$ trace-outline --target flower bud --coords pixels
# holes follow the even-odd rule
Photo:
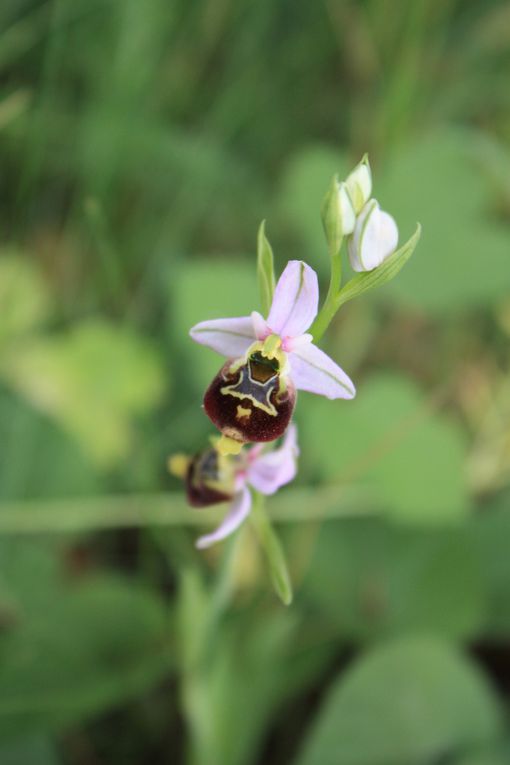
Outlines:
[[[296,396],[294,385],[281,371],[280,361],[276,358],[268,358],[258,351],[241,362],[228,361],[222,368],[211,383],[204,396],[204,407],[207,415],[224,436],[238,442],[267,442],[279,438],[285,431],[290,421],[295,404]]]
[[[361,161],[346,179],[345,183],[351,199],[355,214],[358,215],[370,198],[372,190],[372,180],[371,171],[367,155],[365,155]]]
[[[336,175],[332,182],[329,190],[325,197],[322,209],[322,219],[327,241],[330,248],[335,253],[339,251],[343,237],[352,233],[355,223],[356,218],[352,202],[345,182],[339,183]]]
[[[398,243],[398,229],[395,221],[391,215],[381,210],[377,201],[373,198],[365,206],[358,217],[353,234],[348,244],[349,259],[353,269],[359,272],[373,270],[395,251]]]

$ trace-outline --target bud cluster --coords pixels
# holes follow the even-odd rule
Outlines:
[[[322,216],[325,231],[332,255],[339,252],[344,237],[348,237],[347,243],[350,262],[353,269],[358,272],[371,271],[380,265],[396,250],[398,242],[398,228],[392,216],[380,209],[379,203],[372,196],[372,175],[368,159],[366,155],[344,181],[339,182],[337,175],[333,180],[323,205]]]

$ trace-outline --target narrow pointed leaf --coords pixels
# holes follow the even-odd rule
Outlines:
[[[253,504],[250,518],[254,527],[268,562],[271,579],[276,593],[284,605],[290,605],[293,598],[292,587],[282,547],[279,538],[271,524],[264,507],[262,496],[253,491]]]
[[[257,243],[257,274],[259,286],[260,296],[263,312],[267,316],[271,306],[275,285],[274,262],[273,252],[265,233],[265,221],[263,221],[259,227]]]
[[[385,262],[373,270],[369,272],[360,273],[347,282],[338,295],[336,304],[338,308],[348,301],[374,288],[381,286],[395,277],[410,258],[421,236],[421,226],[418,224],[415,232],[409,240],[386,260]]]

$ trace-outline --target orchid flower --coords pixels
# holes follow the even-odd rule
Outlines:
[[[231,500],[231,505],[223,521],[215,531],[199,538],[195,545],[200,549],[206,548],[232,534],[241,524],[250,513],[252,502],[250,487],[265,495],[272,495],[282,486],[293,480],[297,471],[297,457],[299,452],[297,444],[297,428],[292,424],[287,431],[280,447],[270,452],[264,451],[264,444],[258,444],[236,456],[225,456],[212,448],[183,463],[183,458],[178,456],[171,461],[171,470],[185,479],[189,504],[196,507],[202,507]]]
[[[229,359],[206,391],[204,402],[205,410],[213,422],[227,438],[241,444],[247,441],[271,441],[283,434],[291,418],[297,390],[303,390],[334,399],[352,399],[355,394],[355,388],[350,378],[329,356],[312,343],[312,335],[307,332],[318,312],[319,293],[317,275],[305,262],[293,260],[288,263],[277,284],[267,320],[255,311],[250,316],[210,320],[199,323],[191,329],[190,334],[195,341],[211,348]]]

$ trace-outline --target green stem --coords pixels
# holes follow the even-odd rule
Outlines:
[[[320,340],[328,327],[338,309],[338,295],[341,284],[342,264],[341,257],[342,239],[336,252],[330,253],[331,267],[330,283],[325,301],[319,313],[310,330],[316,343]]]
[[[270,521],[265,508],[265,497],[254,490],[252,494],[253,500],[250,518],[266,556],[269,566],[272,581],[276,592],[285,605],[290,605],[293,596],[291,583],[281,543]]]
[[[189,568],[181,572],[179,603],[181,650],[181,680],[180,685],[182,706],[188,729],[188,747],[186,760],[189,765],[207,765],[212,761],[219,761],[218,743],[221,738],[221,726],[214,701],[214,686],[211,682],[211,669],[214,665],[220,639],[222,621],[229,606],[234,588],[234,568],[236,536],[225,543],[219,569],[212,585],[208,588],[196,568]]]

